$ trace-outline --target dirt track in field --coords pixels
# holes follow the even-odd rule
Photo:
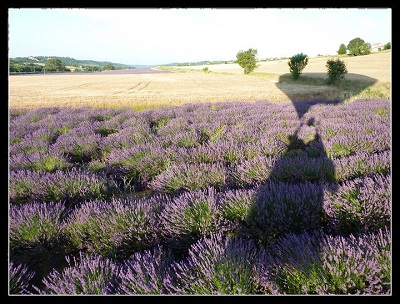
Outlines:
[[[127,106],[139,109],[157,106],[179,105],[196,102],[241,101],[247,101],[268,100],[277,102],[294,98],[300,99],[335,96],[338,92],[330,86],[294,85],[277,84],[281,76],[289,73],[287,61],[264,62],[255,70],[255,75],[244,75],[242,68],[235,64],[208,65],[209,70],[214,73],[206,73],[200,72],[206,66],[186,67],[180,69],[196,69],[200,71],[173,72],[159,71],[148,68],[140,68],[132,70],[103,72],[86,74],[58,74],[9,76],[9,108],[33,108],[49,106],[61,106],[78,107],[86,105],[97,107],[120,107]],[[391,83],[391,52],[357,57],[348,57],[344,58],[349,73],[346,78],[355,80],[372,79],[376,82]],[[325,65],[328,58],[310,58],[308,64],[304,70],[303,75],[314,77],[325,77],[326,73]]]

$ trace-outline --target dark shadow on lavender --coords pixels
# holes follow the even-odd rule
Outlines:
[[[285,152],[276,160],[271,169],[268,180],[259,187],[248,217],[249,231],[251,237],[260,240],[261,244],[270,250],[272,258],[271,265],[279,265],[272,271],[278,276],[286,276],[284,265],[291,265],[307,277],[310,270],[317,264],[321,264],[322,236],[329,231],[324,216],[324,196],[327,191],[336,192],[339,186],[335,179],[335,167],[333,162],[327,155],[318,125],[320,118],[307,115],[312,107],[319,105],[339,105],[346,99],[358,94],[375,83],[376,79],[361,75],[353,74],[346,74],[346,80],[341,80],[334,85],[327,85],[327,75],[320,73],[305,73],[297,80],[293,80],[291,74],[285,74],[281,76],[276,86],[288,96],[293,105],[299,120],[299,125],[293,134],[288,135]],[[303,127],[314,129],[314,137],[311,141],[305,142],[300,134]],[[280,287],[284,293],[288,294],[301,292],[287,285],[283,280]],[[303,96],[297,91],[298,85],[302,86]],[[310,89],[310,95],[305,89],[308,85]],[[333,96],[334,98],[324,98],[324,96]]]
[[[287,73],[280,76],[279,82],[275,85],[288,96],[295,110],[300,124],[293,134],[288,134],[285,152],[276,160],[270,172],[268,180],[264,183],[260,187],[250,213],[249,221],[253,236],[262,240],[266,243],[273,243],[277,239],[291,233],[313,232],[324,227],[323,218],[323,208],[324,194],[326,186],[331,191],[337,191],[337,184],[335,180],[335,169],[333,161],[328,157],[318,128],[319,118],[306,115],[316,105],[337,105],[343,103],[345,98],[328,99],[324,98],[295,99],[302,95],[298,93],[300,84],[306,97],[308,91],[303,89],[309,86],[310,90],[336,92],[346,91],[346,98],[352,97],[375,83],[376,79],[362,75],[348,73],[345,78],[332,85],[327,85],[327,74],[319,73],[304,73],[295,81],[291,74]],[[306,143],[299,135],[303,127],[315,129],[314,138]],[[321,90],[316,90],[315,86],[323,88]],[[313,95],[312,91],[309,96]]]
[[[346,74],[345,79],[339,81],[333,85],[327,85],[327,74],[319,73],[303,73],[298,80],[293,80],[291,73],[280,75],[279,81],[276,85],[290,98],[299,120],[299,125],[293,134],[288,135],[289,141],[286,145],[286,150],[276,162],[270,172],[268,181],[261,186],[255,204],[255,213],[265,210],[267,214],[259,217],[268,216],[258,224],[264,231],[270,222],[275,223],[261,235],[261,239],[268,240],[273,240],[288,233],[312,232],[317,229],[324,228],[323,217],[323,204],[325,188],[335,192],[338,186],[335,180],[335,169],[333,161],[327,155],[318,127],[318,118],[307,115],[308,121],[305,117],[312,107],[319,105],[337,105],[344,102],[344,98],[327,99],[321,98],[297,100],[298,95],[291,85],[316,86],[322,86],[328,89],[333,86],[337,91],[346,90],[346,99],[358,94],[373,84],[378,80],[367,76],[351,73]],[[313,127],[315,131],[314,138],[306,143],[298,136],[303,127]],[[278,204],[273,207],[267,205]],[[267,217],[271,217],[268,224]]]
[[[335,169],[333,161],[328,157],[314,116],[305,122],[301,122],[293,135],[290,135],[286,150],[274,164],[267,181],[260,186],[257,193],[249,214],[250,233],[253,238],[260,240],[261,244],[270,251],[271,257],[268,263],[271,277],[278,285],[282,292],[289,294],[297,294],[299,291],[287,284],[280,278],[288,276],[284,265],[289,265],[307,277],[315,266],[322,263],[321,255],[323,248],[322,237],[327,230],[323,204],[326,191],[334,192],[338,191],[338,185],[335,181]],[[303,126],[314,127],[315,131],[314,139],[306,142],[298,135]],[[304,115],[303,111],[299,111],[299,116]]]
[[[307,122],[301,122],[294,134],[289,136],[289,141],[284,152],[271,169],[268,180],[260,186],[250,214],[252,214],[250,221],[253,233],[266,244],[270,244],[289,233],[295,233],[312,232],[324,227],[323,216],[323,205],[325,186],[331,191],[337,191],[337,185],[335,178],[335,168],[332,160],[327,156],[322,139],[319,133],[315,118],[311,117]],[[298,135],[302,127],[311,127],[315,128],[314,139],[306,143]]]
[[[248,217],[249,231],[252,238],[260,240],[261,244],[270,250],[272,258],[271,265],[281,265],[274,269],[277,276],[286,275],[282,266],[290,264],[307,277],[309,272],[314,266],[322,263],[321,257],[323,242],[323,236],[329,232],[324,214],[324,197],[326,191],[336,192],[340,186],[335,179],[335,167],[333,162],[328,156],[325,149],[324,143],[319,131],[319,117],[314,117],[307,115],[312,107],[319,105],[337,105],[343,103],[345,99],[352,97],[375,83],[376,79],[360,75],[352,74],[350,78],[355,79],[334,88],[339,93],[338,98],[330,99],[320,98],[297,100],[298,95],[285,81],[289,78],[283,76],[277,85],[290,99],[299,120],[299,125],[293,134],[289,134],[285,152],[276,160],[271,169],[268,180],[259,187]],[[303,127],[315,129],[314,137],[311,141],[305,142],[300,134]],[[312,80],[308,79],[306,84],[326,86],[325,80],[321,81],[322,75],[314,75],[308,77],[316,77],[321,79]],[[282,291],[289,294],[299,292],[282,282]],[[340,90],[344,90],[344,98],[340,98]],[[349,87],[351,83],[355,84],[354,88]]]

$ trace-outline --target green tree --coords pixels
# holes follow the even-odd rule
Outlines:
[[[15,64],[10,63],[9,66],[9,72],[17,72],[17,65]]]
[[[391,48],[391,43],[389,42],[384,45],[384,50],[392,49]]]
[[[326,64],[327,70],[327,82],[328,84],[332,84],[336,82],[336,81],[340,79],[344,79],[345,75],[347,72],[346,64],[341,60],[339,58],[335,60],[332,59],[328,60]]]
[[[360,55],[367,55],[371,53],[371,44],[369,43],[363,43],[365,44],[361,45],[360,50]]]
[[[254,69],[258,67],[257,64],[257,60],[256,56],[257,54],[257,50],[251,48],[246,51],[239,51],[236,56],[237,60],[234,62],[237,63],[244,69],[244,74],[248,74],[254,71]]]
[[[289,59],[288,63],[290,72],[292,75],[294,79],[298,79],[303,70],[308,63],[308,56],[302,53],[299,53],[289,58]]]
[[[59,59],[53,58],[49,58],[46,63],[45,66],[45,71],[52,72],[61,72],[68,71],[68,70],[63,62]]]
[[[342,43],[339,48],[337,52],[339,56],[340,55],[343,55],[347,53],[347,49],[346,45]]]
[[[111,63],[109,64],[108,64],[103,67],[103,70],[115,70],[115,68]]]
[[[370,54],[371,50],[371,45],[368,43],[367,43],[362,39],[358,37],[353,39],[352,39],[347,46],[348,51],[349,49],[349,54],[355,56],[361,55],[365,55]]]

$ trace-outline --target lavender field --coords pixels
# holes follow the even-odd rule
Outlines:
[[[392,295],[391,212],[391,103],[385,99],[360,99],[347,103],[317,100],[274,103],[269,101],[245,102],[196,103],[137,112],[129,108],[116,109],[49,107],[32,110],[9,109],[9,294],[66,295],[238,295],[330,294]]]

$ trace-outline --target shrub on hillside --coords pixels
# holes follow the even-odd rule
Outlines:
[[[327,70],[327,82],[328,84],[332,84],[336,82],[340,79],[344,79],[347,72],[346,64],[341,60],[339,58],[335,60],[332,59],[328,60],[326,64]]]
[[[257,60],[256,56],[257,54],[257,50],[251,48],[246,51],[239,51],[236,56],[238,58],[235,62],[239,64],[243,69],[244,67],[244,74],[248,74],[254,71],[255,68],[257,68]]]
[[[290,73],[291,73],[294,79],[298,79],[303,70],[308,63],[308,56],[302,53],[300,53],[295,55],[290,58],[288,64],[290,69]]]

